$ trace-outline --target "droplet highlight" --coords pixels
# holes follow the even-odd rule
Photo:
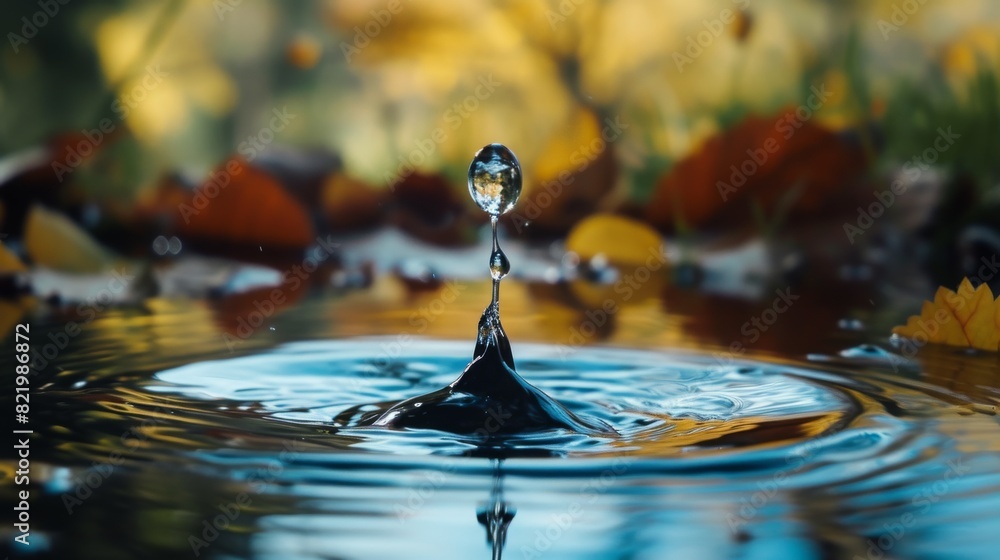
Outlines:
[[[468,182],[470,194],[478,206],[492,216],[497,217],[511,210],[516,204],[522,189],[522,175],[520,165],[512,151],[505,146],[494,143],[484,147],[476,153],[468,171]]]
[[[509,273],[510,269],[510,264],[508,259],[504,253],[498,249],[492,252],[490,263],[491,276],[493,280],[498,281]]]

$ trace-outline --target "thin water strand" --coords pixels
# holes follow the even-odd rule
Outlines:
[[[517,373],[509,340],[502,326],[499,311],[499,288],[501,280],[509,273],[510,263],[498,243],[498,216],[514,208],[521,190],[521,170],[516,158],[510,150],[499,144],[491,144],[479,150],[473,159],[468,174],[470,195],[491,218],[492,244],[489,267],[492,280],[492,299],[480,317],[472,359],[458,378],[446,387],[399,402],[388,403],[388,407],[366,413],[359,423],[380,427],[403,428],[423,428],[483,436],[483,454],[499,457],[511,452],[504,442],[505,437],[549,430],[566,430],[576,434],[608,435],[616,432],[604,422],[577,417],[563,405],[523,379]],[[499,409],[507,416],[500,422],[495,420]]]

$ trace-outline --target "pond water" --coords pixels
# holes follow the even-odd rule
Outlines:
[[[997,356],[929,346],[907,358],[886,338],[821,323],[815,312],[789,313],[757,344],[717,330],[717,316],[671,309],[670,298],[631,302],[585,339],[576,328],[595,315],[552,302],[549,286],[505,280],[504,317],[520,375],[577,415],[614,428],[596,435],[551,428],[513,436],[501,435],[510,415],[500,406],[482,428],[468,433],[372,426],[360,419],[391,404],[452,383],[469,361],[487,282],[449,283],[433,289],[387,293],[385,286],[334,297],[306,299],[270,317],[246,339],[234,334],[234,309],[196,301],[147,300],[139,306],[100,313],[32,379],[32,541],[38,557],[121,559],[197,558],[231,559],[473,558],[700,558],[987,558],[1000,549],[1000,432]],[[38,349],[64,331],[65,320],[32,320],[32,338]],[[731,340],[746,341],[745,352],[731,352]],[[721,321],[738,330],[742,319]],[[12,495],[8,471],[3,492]],[[447,293],[448,305],[434,306]]]

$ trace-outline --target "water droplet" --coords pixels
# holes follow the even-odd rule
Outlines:
[[[513,209],[521,190],[521,171],[514,154],[501,144],[490,144],[477,153],[469,169],[470,194],[479,206],[491,215],[492,247],[489,266],[492,279],[492,300],[480,316],[473,358],[460,377],[449,385],[436,391],[401,401],[363,421],[375,426],[442,429],[459,433],[482,431],[482,420],[495,403],[501,403],[517,419],[503,424],[497,428],[504,433],[556,427],[580,432],[613,433],[612,429],[598,419],[592,422],[579,418],[543,392],[523,380],[517,373],[509,340],[500,322],[499,291],[501,279],[510,272],[510,262],[499,246],[497,227],[499,215]],[[490,440],[498,435],[490,431],[485,437]]]
[[[508,259],[504,253],[498,249],[491,254],[490,266],[491,276],[494,280],[499,280],[508,274],[510,270],[510,264]]]
[[[169,250],[170,242],[165,236],[160,235],[153,240],[152,247],[156,254],[161,256],[166,254]]]
[[[520,165],[512,151],[500,144],[490,144],[479,150],[473,159],[468,172],[469,193],[480,208],[495,217],[510,211],[516,203],[522,190],[522,181]]]
[[[172,236],[168,241],[168,245],[167,249],[171,254],[175,255],[179,254],[182,248],[182,243],[180,239],[176,236]]]
[[[865,325],[861,320],[853,318],[843,318],[838,321],[838,328],[842,330],[855,331],[860,331],[865,330]]]
[[[919,363],[900,355],[871,344],[862,344],[855,347],[844,349],[836,355],[812,354],[806,355],[809,361],[852,367],[888,367],[894,370],[905,369],[910,370],[919,368]]]

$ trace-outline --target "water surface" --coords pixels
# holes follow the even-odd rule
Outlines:
[[[732,355],[727,338],[705,336],[713,320],[636,306],[623,308],[614,330],[578,345],[574,332],[588,316],[536,297],[548,288],[505,282],[504,312],[520,374],[578,415],[610,424],[616,432],[596,437],[556,429],[497,439],[489,424],[472,434],[366,427],[358,418],[384,404],[426,393],[452,381],[469,361],[482,284],[448,284],[425,292],[385,292],[385,287],[334,298],[308,299],[267,320],[246,340],[228,333],[231,317],[203,303],[151,300],[137,308],[112,311],[99,316],[35,377],[33,407],[33,535],[54,558],[217,558],[222,559],[491,558],[492,540],[505,534],[504,558],[988,558],[1000,544],[1000,437],[996,356],[927,347],[915,358],[887,355],[891,342],[862,332],[829,330],[826,336],[771,342]],[[36,342],[64,327],[58,317],[32,323]],[[807,328],[790,315],[780,329]],[[452,290],[448,305],[434,305]]]

